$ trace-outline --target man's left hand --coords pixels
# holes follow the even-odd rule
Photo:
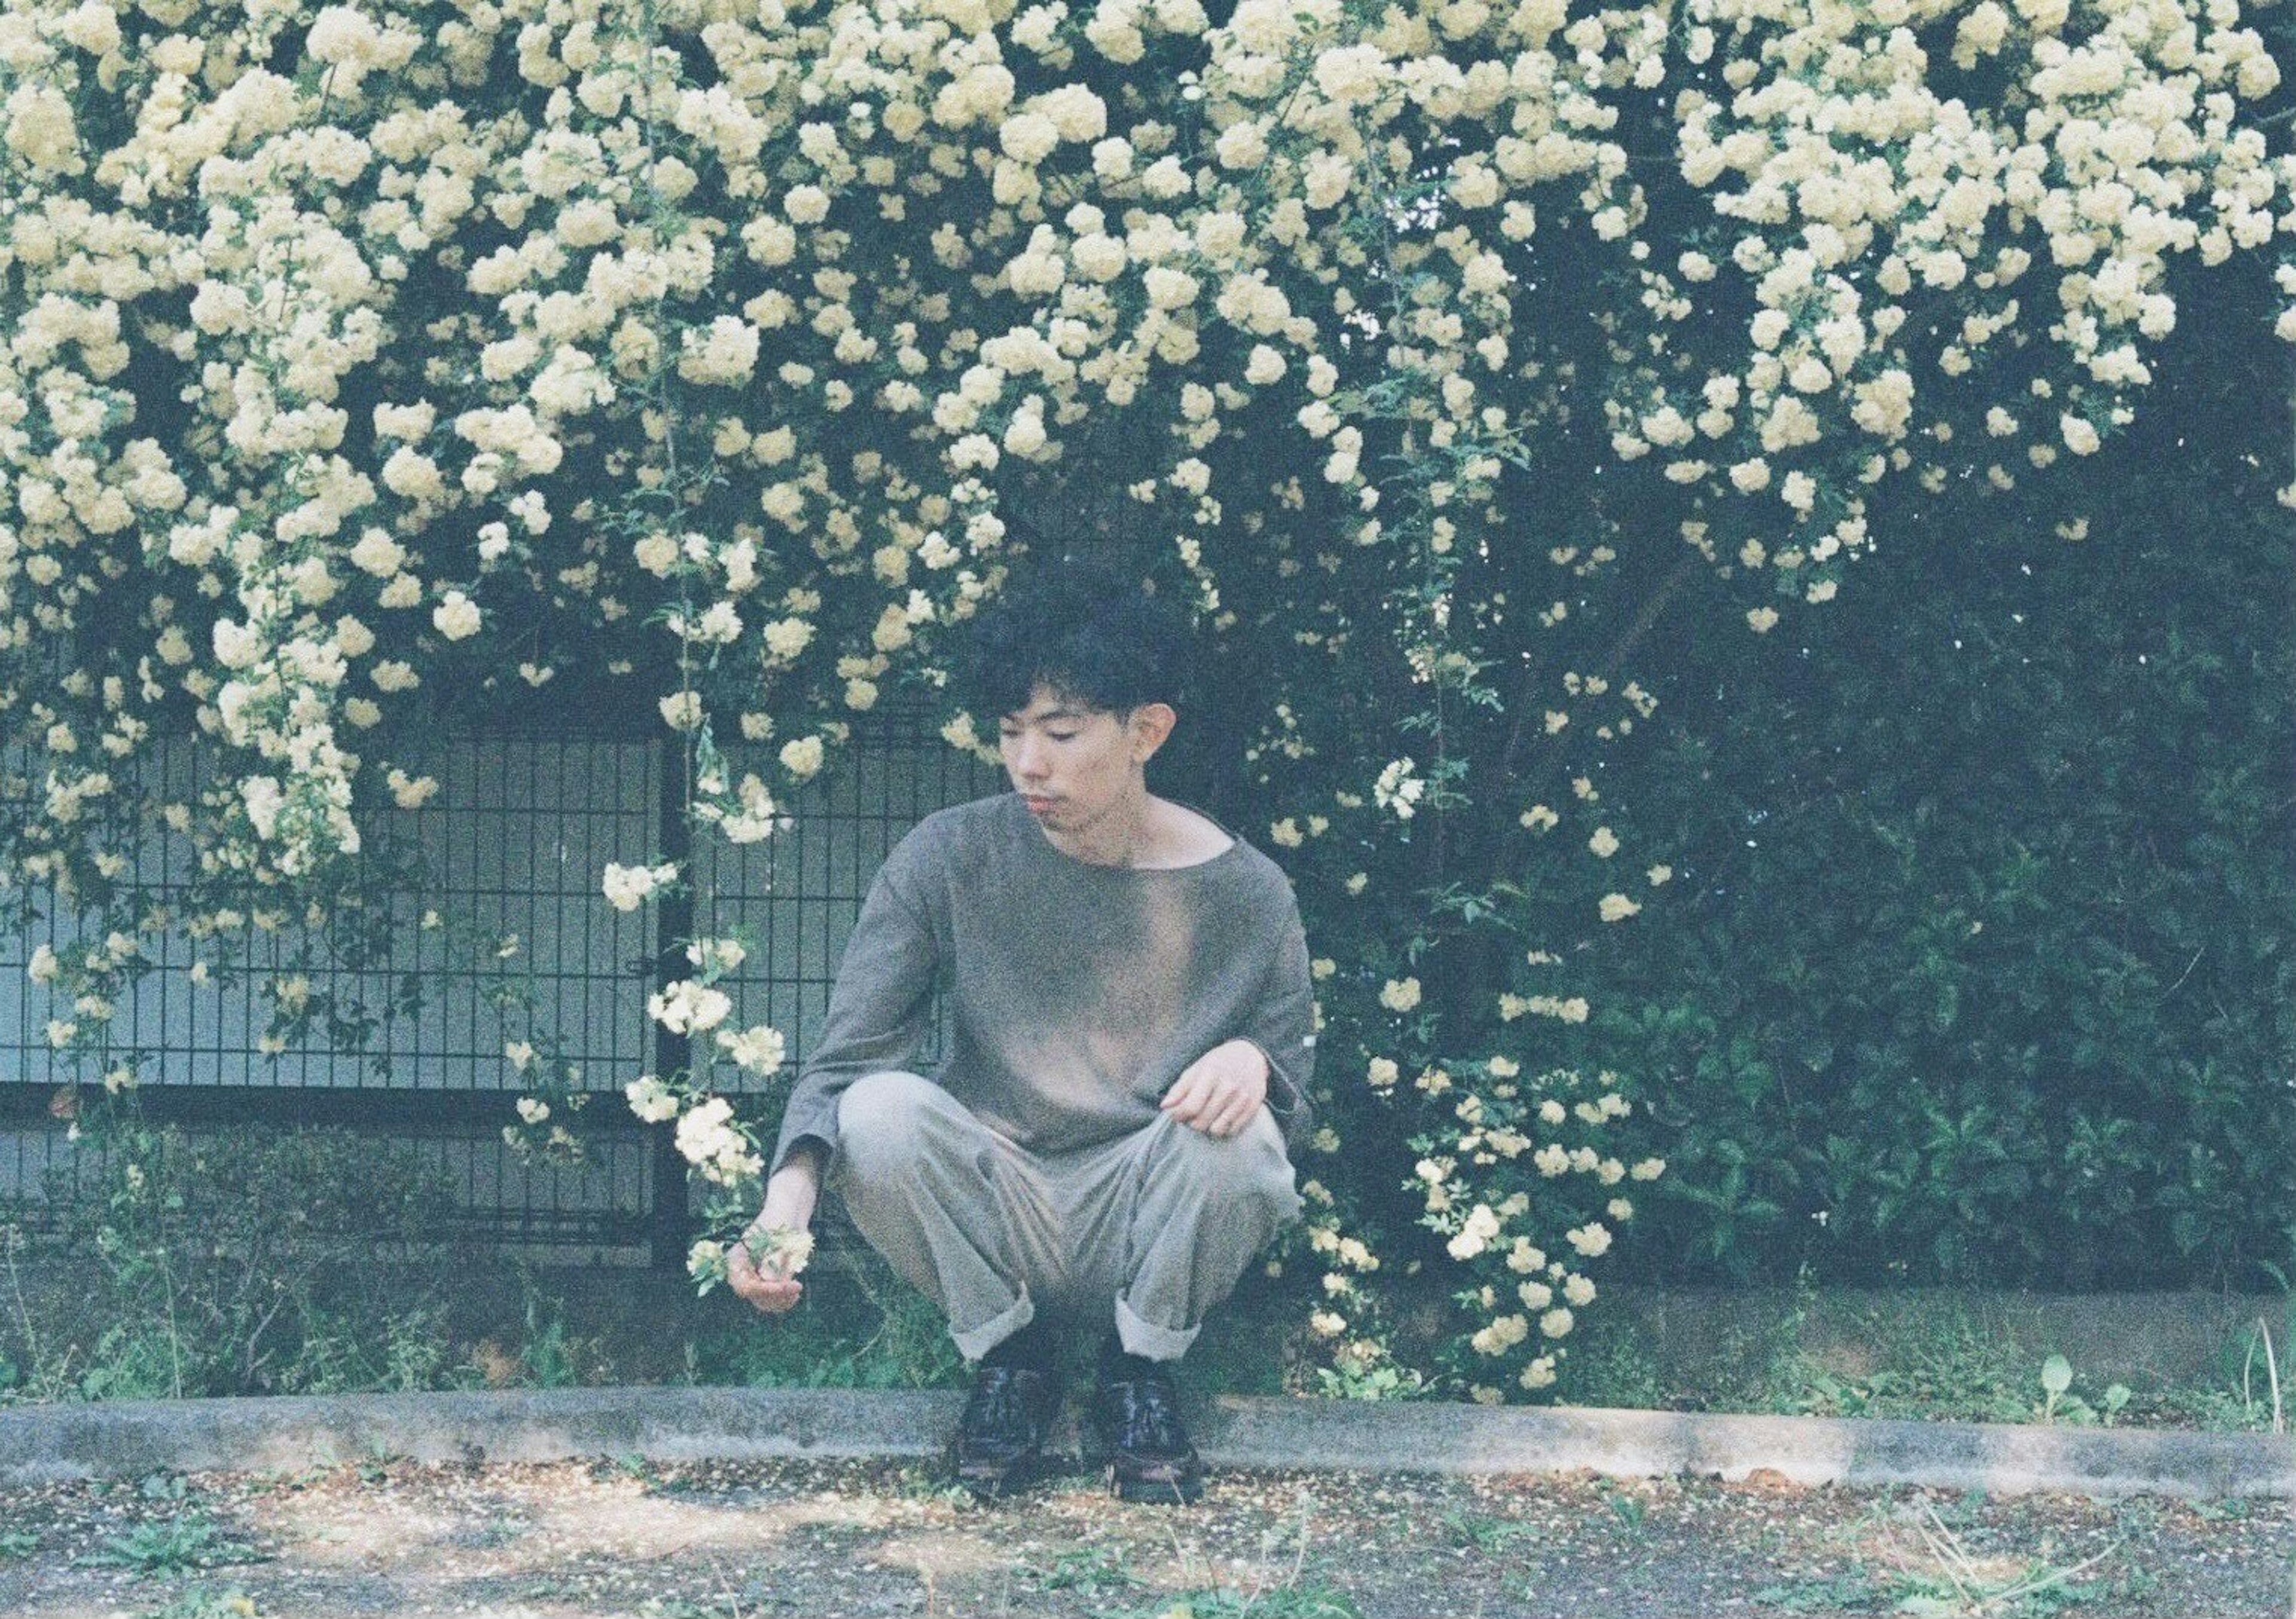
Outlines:
[[[1216,1138],[1233,1137],[1247,1125],[1266,1100],[1269,1073],[1268,1060],[1259,1048],[1250,1042],[1236,1038],[1214,1048],[1186,1068],[1160,1104],[1162,1109],[1177,1122]]]

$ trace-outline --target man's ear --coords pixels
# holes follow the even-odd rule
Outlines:
[[[1177,724],[1178,715],[1169,704],[1152,701],[1132,709],[1127,722],[1133,762],[1144,765],[1168,737]]]

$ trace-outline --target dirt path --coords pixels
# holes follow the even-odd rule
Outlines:
[[[41,1619],[165,1615],[170,1619],[345,1619],[365,1615],[466,1614],[498,1619],[913,1615],[1418,1619],[1660,1619],[1912,1612],[2272,1619],[2287,1615],[2295,1536],[2284,1504],[1964,1499],[1913,1492],[1813,1492],[1688,1483],[1621,1485],[1575,1480],[1279,1474],[1225,1475],[1192,1512],[1121,1506],[1081,1476],[1053,1480],[1016,1502],[987,1509],[939,1490],[921,1470],[874,1464],[770,1464],[664,1468],[614,1464],[460,1468],[389,1464],[280,1476],[154,1477],[138,1485],[0,1492],[0,1614]]]

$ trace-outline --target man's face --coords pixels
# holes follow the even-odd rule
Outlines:
[[[1050,831],[1079,831],[1142,789],[1136,765],[1144,760],[1138,749],[1134,718],[1089,707],[1080,701],[1040,684],[1025,707],[1000,720],[1000,754],[1010,781],[1031,814]]]

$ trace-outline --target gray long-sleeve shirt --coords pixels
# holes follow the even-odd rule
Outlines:
[[[785,1107],[774,1167],[807,1139],[836,1152],[838,1097],[851,1081],[873,1071],[916,1067],[937,985],[952,1013],[953,1036],[935,1079],[987,1124],[1032,1151],[1058,1152],[1098,1144],[1153,1122],[1160,1099],[1191,1063],[1226,1040],[1246,1038],[1269,1059],[1268,1103],[1294,1148],[1308,1130],[1315,1024],[1309,960],[1295,901],[1281,869],[1239,838],[1219,855],[1190,867],[1143,869],[1088,864],[1055,849],[1016,796],[1005,793],[928,816],[896,846],[875,878],[846,947],[825,1023]]]

